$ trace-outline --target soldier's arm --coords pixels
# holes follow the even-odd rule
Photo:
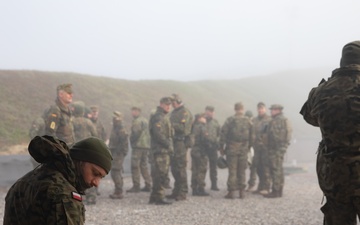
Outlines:
[[[165,148],[169,148],[170,146],[170,140],[163,134],[162,130],[167,128],[163,127],[162,126],[161,121],[159,117],[154,117],[151,126],[151,133],[153,137],[153,139],[155,139],[157,143],[161,145]]]
[[[142,122],[133,122],[131,129],[130,142],[131,144],[135,144],[138,139],[140,138],[142,130],[143,130],[142,127]]]
[[[186,111],[188,112],[184,115],[185,123],[185,131],[184,129],[185,136],[187,136],[191,134],[191,130],[193,122],[193,116],[189,110]]]
[[[224,124],[221,128],[220,137],[219,143],[220,147],[220,149],[224,149],[225,144],[227,139],[228,131],[229,133],[229,128],[230,118],[226,120]]]
[[[314,95],[316,88],[313,88],[310,92],[307,100],[304,104],[301,109],[300,114],[303,115],[304,120],[308,123],[314,126],[319,127],[319,125],[316,117],[311,114],[311,107],[312,109],[311,103],[314,96]]]
[[[56,107],[51,107],[48,111],[46,116],[45,119],[45,135],[53,136],[56,137],[56,130],[57,130],[59,126],[60,116],[60,110]]]
[[[128,148],[128,134],[127,132],[124,128],[120,130],[120,134],[119,136],[120,140],[121,150],[125,157],[126,154],[127,155],[129,149]]]
[[[91,122],[92,121],[88,119],[87,121],[88,125],[88,128],[90,132],[91,136],[96,137],[98,137],[98,135],[95,125]]]

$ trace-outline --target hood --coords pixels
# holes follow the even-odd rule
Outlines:
[[[38,162],[42,164],[46,164],[57,170],[62,173],[65,178],[72,184],[76,187],[76,179],[75,166],[70,156],[69,151],[70,151],[66,143],[51,136],[37,136],[33,139],[32,139],[28,147],[28,150],[31,156]]]

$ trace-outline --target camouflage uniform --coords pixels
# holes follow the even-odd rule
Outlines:
[[[51,163],[47,163],[31,171],[18,180],[10,189],[7,194],[5,200],[5,204],[4,225],[11,225],[20,224],[24,225],[43,224],[84,224],[85,220],[85,209],[81,199],[80,191],[79,184],[75,170],[75,166],[69,155],[69,150],[64,142],[56,140],[48,136],[45,138],[37,138],[30,142],[29,151],[33,152],[36,160],[52,159]],[[41,143],[36,143],[39,139],[42,139]],[[77,194],[80,198],[76,198]]]
[[[254,155],[251,166],[254,171],[254,175],[250,174],[249,185],[255,185],[256,178],[251,177],[258,175],[259,179],[259,183],[257,189],[258,192],[264,190],[268,191],[270,188],[270,174],[268,166],[268,152],[267,145],[268,147],[267,136],[267,130],[270,119],[271,120],[270,116],[266,115],[262,116],[258,116],[252,119],[253,127],[254,142],[253,140]]]
[[[187,149],[192,146],[189,146],[192,122],[193,122],[193,117],[190,111],[182,105],[181,106],[173,110],[170,116],[170,120],[174,130],[174,136],[173,140],[174,146],[174,154],[171,160],[171,171],[175,180],[174,184],[174,188],[172,192],[172,197],[177,198],[178,196],[184,199],[188,191],[187,176],[186,168],[187,164]]]
[[[45,134],[59,138],[59,139],[64,141],[68,146],[72,146],[75,142],[72,121],[72,114],[70,108],[68,107],[63,106],[59,100],[60,99],[56,99],[55,102],[56,104],[51,106],[49,110],[47,112],[45,118]]]
[[[312,89],[307,100],[303,106],[300,113],[303,115],[306,122],[314,126],[319,127],[322,135],[322,140],[319,146],[317,160],[317,174],[320,187],[326,197],[326,203],[321,209],[324,214],[324,224],[336,224],[353,225],[357,224],[357,217],[359,216],[360,202],[360,169],[359,165],[360,157],[359,153],[360,145],[359,123],[360,113],[360,97],[359,93],[360,73],[360,42],[358,41],[344,45],[341,63],[341,67],[333,71],[332,76],[327,81],[323,80],[318,87]],[[345,63],[354,60],[358,62]],[[357,50],[357,54],[352,53]]]
[[[209,163],[209,174],[211,182],[211,189],[213,190],[217,190],[217,168],[218,150],[219,146],[220,130],[220,125],[216,119],[211,118],[207,118],[206,129],[208,136],[206,146],[206,150],[205,152],[208,157]]]
[[[197,195],[201,192],[204,193],[205,184],[205,180],[207,168],[208,159],[206,153],[206,146],[208,135],[206,128],[206,124],[196,121],[195,121],[193,126],[192,133],[194,140],[194,144],[191,150],[191,159],[192,157],[191,166],[192,173],[191,182],[191,186],[193,190],[193,195]]]
[[[172,127],[170,121],[166,115],[167,113],[160,107],[158,107],[156,112],[151,116],[149,123],[149,127],[151,139],[151,154],[150,158],[152,159],[151,168],[151,174],[153,182],[153,186],[152,191],[150,197],[150,203],[155,203],[164,199],[165,195],[165,190],[164,185],[168,174],[170,161],[170,157],[173,153],[172,132],[173,134]]]
[[[252,129],[252,125],[250,119],[242,114],[238,113],[233,116],[229,117],[225,122],[221,129],[220,144],[221,149],[226,144],[225,154],[228,167],[229,173],[227,184],[229,193],[239,189],[241,193],[246,187],[245,181],[246,182],[245,172],[247,167],[247,160],[248,152],[251,146]]]
[[[91,137],[97,137],[97,133],[93,124],[90,120],[90,119],[84,117],[84,112],[85,106],[78,102],[73,104],[74,108],[73,115],[74,113],[73,124],[75,139],[76,143],[77,142],[86,138]],[[93,188],[90,188],[85,191],[86,197],[86,203],[89,204],[95,204],[96,202],[96,187],[91,187]]]
[[[111,177],[114,182],[115,186],[115,190],[113,195],[110,195],[111,198],[122,198],[123,188],[123,179],[122,175],[123,169],[123,163],[124,159],[128,152],[128,134],[124,126],[123,127],[122,116],[120,112],[114,112],[113,125],[113,129],[112,129],[109,141],[109,148],[112,154],[113,158],[113,162],[111,172]]]
[[[96,131],[98,136],[97,137],[104,141],[108,140],[107,139],[106,131],[105,130],[104,126],[101,121],[97,118],[91,117],[90,119],[93,123],[96,129]],[[99,108],[96,106],[90,106],[90,110],[94,112],[94,111],[97,112],[99,111]]]
[[[132,149],[131,162],[131,168],[133,184],[133,189],[140,189],[140,171],[145,181],[145,187],[150,188],[151,186],[151,178],[148,169],[148,156],[150,147],[150,138],[148,121],[142,116],[137,116],[132,122],[130,140],[131,145]]]
[[[272,120],[269,122],[268,131],[268,147],[269,167],[272,183],[272,191],[267,197],[281,197],[283,189],[284,183],[283,160],[287,149],[290,144],[292,129],[290,123],[286,117],[282,113],[272,116]],[[270,109],[281,109],[282,111],[283,106],[275,104],[277,105],[272,105]]]

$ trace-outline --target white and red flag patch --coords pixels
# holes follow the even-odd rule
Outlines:
[[[72,194],[72,198],[79,201],[82,201],[82,196],[78,193],[74,192],[70,193]]]

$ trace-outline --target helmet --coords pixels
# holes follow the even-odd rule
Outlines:
[[[217,166],[221,169],[227,168],[227,164],[226,160],[223,156],[219,156],[217,160]]]

